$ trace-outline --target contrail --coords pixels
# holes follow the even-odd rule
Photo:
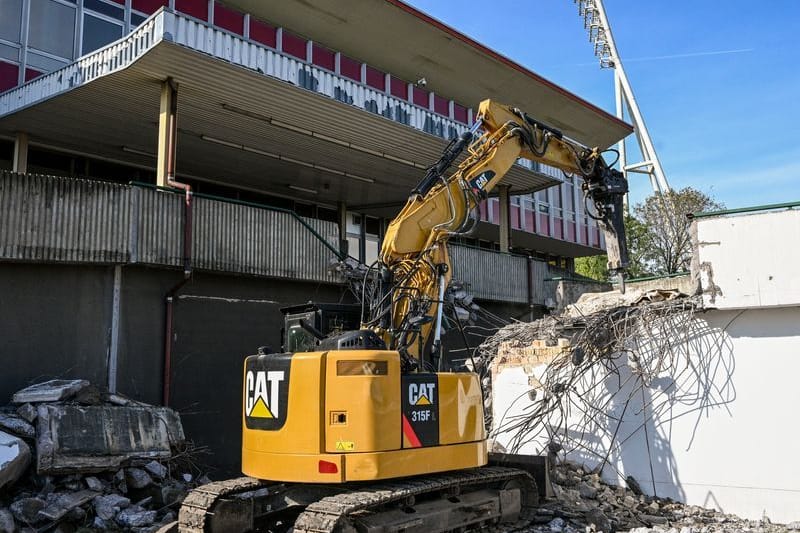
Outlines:
[[[707,56],[721,55],[751,52],[755,50],[754,48],[748,48],[744,49],[737,49],[713,51],[708,51],[656,56],[632,58],[622,58],[622,61],[627,62],[638,62],[656,60],[672,59],[696,57]]]
[[[651,61],[673,59],[687,58],[708,56],[732,54],[752,52],[756,50],[753,48],[748,48],[744,49],[736,49],[712,51],[693,52],[680,54],[675,54],[659,56],[638,57],[626,58],[622,58],[622,61],[626,63]],[[579,63],[571,65],[575,67],[592,66],[597,65],[597,62],[585,63]],[[565,67],[568,65],[557,65],[557,67]]]

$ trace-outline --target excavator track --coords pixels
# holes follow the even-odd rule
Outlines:
[[[296,533],[344,533],[382,531],[512,531],[529,523],[535,510],[538,496],[534,479],[524,470],[499,467],[484,467],[475,469],[367,484],[315,485],[272,483],[246,477],[207,484],[192,491],[182,503],[176,530],[182,533],[219,533],[253,531],[292,531]]]
[[[263,482],[253,478],[243,477],[233,479],[209,483],[192,490],[186,497],[182,503],[179,513],[178,528],[181,533],[203,533],[207,524],[214,515],[210,511],[219,500],[228,496],[259,489],[267,485]]]
[[[470,489],[479,486],[515,485],[520,490],[519,505],[505,514],[502,509],[492,509],[492,504],[480,503],[467,510],[471,517],[461,516],[454,519],[465,523],[442,522],[442,531],[470,529],[510,531],[528,524],[534,513],[538,497],[534,480],[527,472],[517,469],[498,467],[485,467],[464,471],[419,477],[382,483],[327,497],[309,505],[294,523],[294,533],[330,533],[372,531],[440,531],[431,528],[431,524],[416,516],[414,505],[417,498],[434,493],[454,494],[449,500],[451,504],[457,503],[459,493],[467,497]],[[400,511],[407,513],[407,519],[388,524],[381,520],[381,512],[384,507],[394,503],[399,503],[406,507]],[[503,517],[513,515],[513,521],[504,523]],[[499,502],[503,506],[502,490]]]

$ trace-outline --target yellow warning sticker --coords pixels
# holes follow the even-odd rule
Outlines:
[[[414,405],[431,405],[431,403],[429,399],[424,395],[420,395]]]
[[[339,451],[352,451],[355,449],[355,445],[353,441],[341,441],[341,440],[336,442],[336,450]]]
[[[249,417],[262,418],[274,418],[274,416],[264,401],[263,398],[259,397],[248,415]]]

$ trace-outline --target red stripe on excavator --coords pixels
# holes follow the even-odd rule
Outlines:
[[[403,433],[410,443],[412,447],[422,447],[421,441],[419,440],[405,414],[402,414],[402,423]]]

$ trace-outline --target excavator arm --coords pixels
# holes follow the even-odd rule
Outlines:
[[[555,167],[582,178],[584,197],[593,204],[593,213],[605,235],[611,274],[622,274],[628,262],[623,220],[623,198],[628,185],[620,172],[608,167],[597,148],[589,149],[563,136],[561,132],[537,121],[519,110],[485,99],[480,105],[475,125],[450,144],[441,157],[412,192],[405,206],[389,225],[381,250],[380,259],[385,290],[364,324],[382,337],[389,347],[398,350],[419,367],[427,364],[421,356],[432,332],[434,336],[431,351],[433,366],[437,366],[444,290],[450,281],[450,262],[446,244],[450,237],[468,233],[476,221],[475,209],[502,180],[519,157]],[[447,170],[465,149],[468,154],[452,174],[446,175]]]

